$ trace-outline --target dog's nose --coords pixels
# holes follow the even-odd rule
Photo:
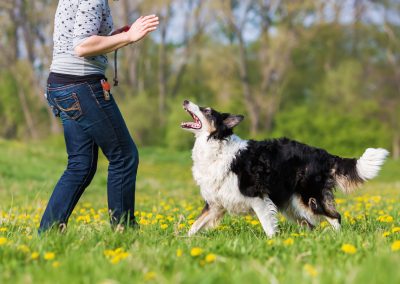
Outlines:
[[[184,100],[183,105],[185,105],[189,104],[189,101],[188,100]]]

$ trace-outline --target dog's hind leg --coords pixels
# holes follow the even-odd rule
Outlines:
[[[193,224],[188,233],[189,236],[193,236],[195,234],[203,228],[212,228],[218,225],[219,221],[220,221],[224,214],[224,210],[220,208],[215,207],[211,207],[207,202],[205,206],[202,211],[202,212],[195,222]]]
[[[276,216],[277,214],[277,208],[270,198],[267,197],[263,198],[251,198],[251,206],[258,218],[261,224],[263,229],[269,238],[274,236],[278,229],[278,221]]]

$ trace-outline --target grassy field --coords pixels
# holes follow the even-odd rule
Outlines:
[[[52,232],[39,237],[36,232],[40,218],[54,185],[65,167],[65,157],[62,140],[57,139],[40,143],[0,142],[0,283],[247,283],[400,283],[400,175],[400,166],[398,162],[388,161],[380,177],[364,186],[361,190],[350,196],[338,195],[337,202],[343,217],[343,227],[340,233],[333,232],[325,222],[313,231],[303,229],[280,218],[281,233],[273,239],[266,238],[258,221],[252,216],[226,217],[217,229],[205,232],[191,238],[186,236],[189,227],[201,210],[203,203],[191,176],[190,152],[176,152],[160,149],[140,149],[141,161],[138,174],[136,213],[141,226],[139,230],[129,230],[123,233],[112,232],[108,226],[106,202],[106,161],[101,157],[96,177],[81,199],[71,218],[67,232],[63,234]]]

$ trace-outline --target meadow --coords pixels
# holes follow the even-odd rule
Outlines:
[[[338,210],[342,213],[343,223],[341,232],[335,232],[324,222],[313,231],[298,227],[280,217],[280,233],[270,240],[265,236],[258,221],[252,216],[226,217],[217,229],[204,232],[194,237],[187,237],[188,229],[202,209],[203,203],[198,190],[192,179],[190,151],[176,152],[171,150],[154,148],[141,148],[139,172],[137,182],[136,215],[140,224],[140,230],[129,229],[122,233],[111,231],[108,222],[106,196],[106,179],[107,165],[104,157],[100,159],[97,175],[73,212],[66,233],[49,232],[39,237],[36,232],[42,214],[53,187],[65,166],[65,155],[61,138],[52,138],[45,141],[29,143],[0,141],[0,283],[342,283],[400,283],[400,176],[400,164],[390,159],[385,165],[380,176],[353,194],[345,196],[337,192]]]

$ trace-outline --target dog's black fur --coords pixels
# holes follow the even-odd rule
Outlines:
[[[333,196],[332,191],[336,184],[333,174],[332,169],[339,167],[344,174],[353,176],[357,159],[344,159],[331,155],[325,150],[313,147],[285,138],[261,141],[250,140],[247,149],[240,151],[231,166],[232,171],[238,176],[239,182],[239,188],[242,194],[249,197],[263,197],[267,195],[276,204],[278,208],[282,208],[293,194],[297,193],[300,195],[305,206],[310,206],[309,201],[314,200],[311,207],[316,214],[325,214],[330,217],[335,218],[340,218],[340,214],[328,207],[328,201],[333,201]]]

